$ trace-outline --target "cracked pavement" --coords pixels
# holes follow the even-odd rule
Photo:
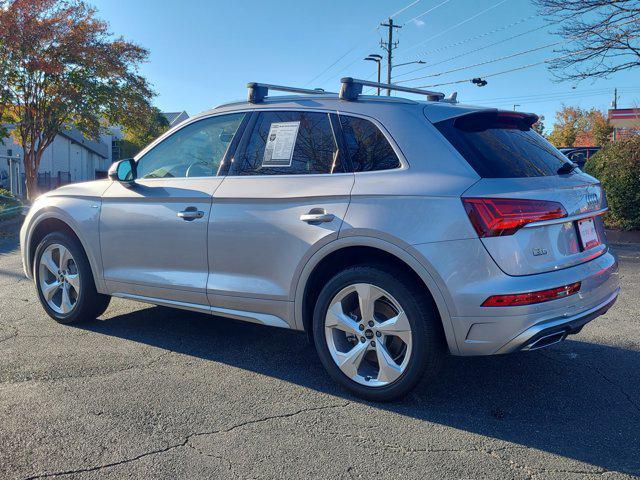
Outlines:
[[[619,246],[623,292],[619,301],[606,315],[587,325],[581,334],[543,351],[489,358],[449,358],[436,382],[421,384],[407,399],[391,404],[371,404],[348,395],[328,378],[303,334],[115,299],[101,319],[78,326],[61,326],[50,320],[39,306],[33,284],[23,278],[15,233],[0,235],[0,479],[70,478],[185,478],[381,478],[587,478],[610,479],[640,477],[640,246]]]

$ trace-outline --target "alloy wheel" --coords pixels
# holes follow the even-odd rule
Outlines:
[[[65,315],[71,312],[75,307],[79,298],[80,290],[80,277],[77,264],[68,248],[60,244],[50,244],[44,251],[41,256],[38,268],[38,279],[41,292],[48,306],[56,313]]]
[[[359,283],[348,286],[337,293],[331,301],[325,317],[325,336],[329,351],[335,363],[346,376],[357,383],[372,387],[381,387],[392,383],[400,377],[406,369],[411,356],[412,342],[411,326],[405,313],[398,301],[390,294],[377,286],[366,283]]]

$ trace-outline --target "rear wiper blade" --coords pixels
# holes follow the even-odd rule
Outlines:
[[[558,168],[557,173],[558,174],[567,174],[572,172],[579,167],[575,164],[571,162],[565,162],[562,166]]]

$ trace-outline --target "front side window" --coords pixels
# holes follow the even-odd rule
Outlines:
[[[369,121],[361,118],[341,115],[340,119],[347,149],[355,172],[385,170],[399,168],[401,164],[395,152],[384,135],[376,125]]]
[[[195,122],[186,126],[164,140],[139,159],[137,168],[138,178],[167,178],[216,176],[229,145],[242,121],[244,114],[239,113],[212,117]]]
[[[325,174],[344,172],[343,166],[338,157],[338,150],[328,113],[287,111],[259,112],[243,153],[236,158],[236,164],[233,175],[280,175]]]

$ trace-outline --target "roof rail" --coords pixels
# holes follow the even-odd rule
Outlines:
[[[366,80],[356,79],[349,77],[345,77],[341,79],[341,86],[339,98],[343,100],[355,101],[362,92],[363,86],[376,87],[397,91],[412,93],[427,96],[428,100],[435,101],[443,100],[445,97],[444,93],[413,88],[390,84],[374,82]]]
[[[248,93],[248,101],[251,103],[261,103],[268,94],[270,90],[294,93],[309,94],[320,94],[331,93],[320,88],[312,89],[308,89],[285,86],[260,83],[254,82],[247,83]]]

